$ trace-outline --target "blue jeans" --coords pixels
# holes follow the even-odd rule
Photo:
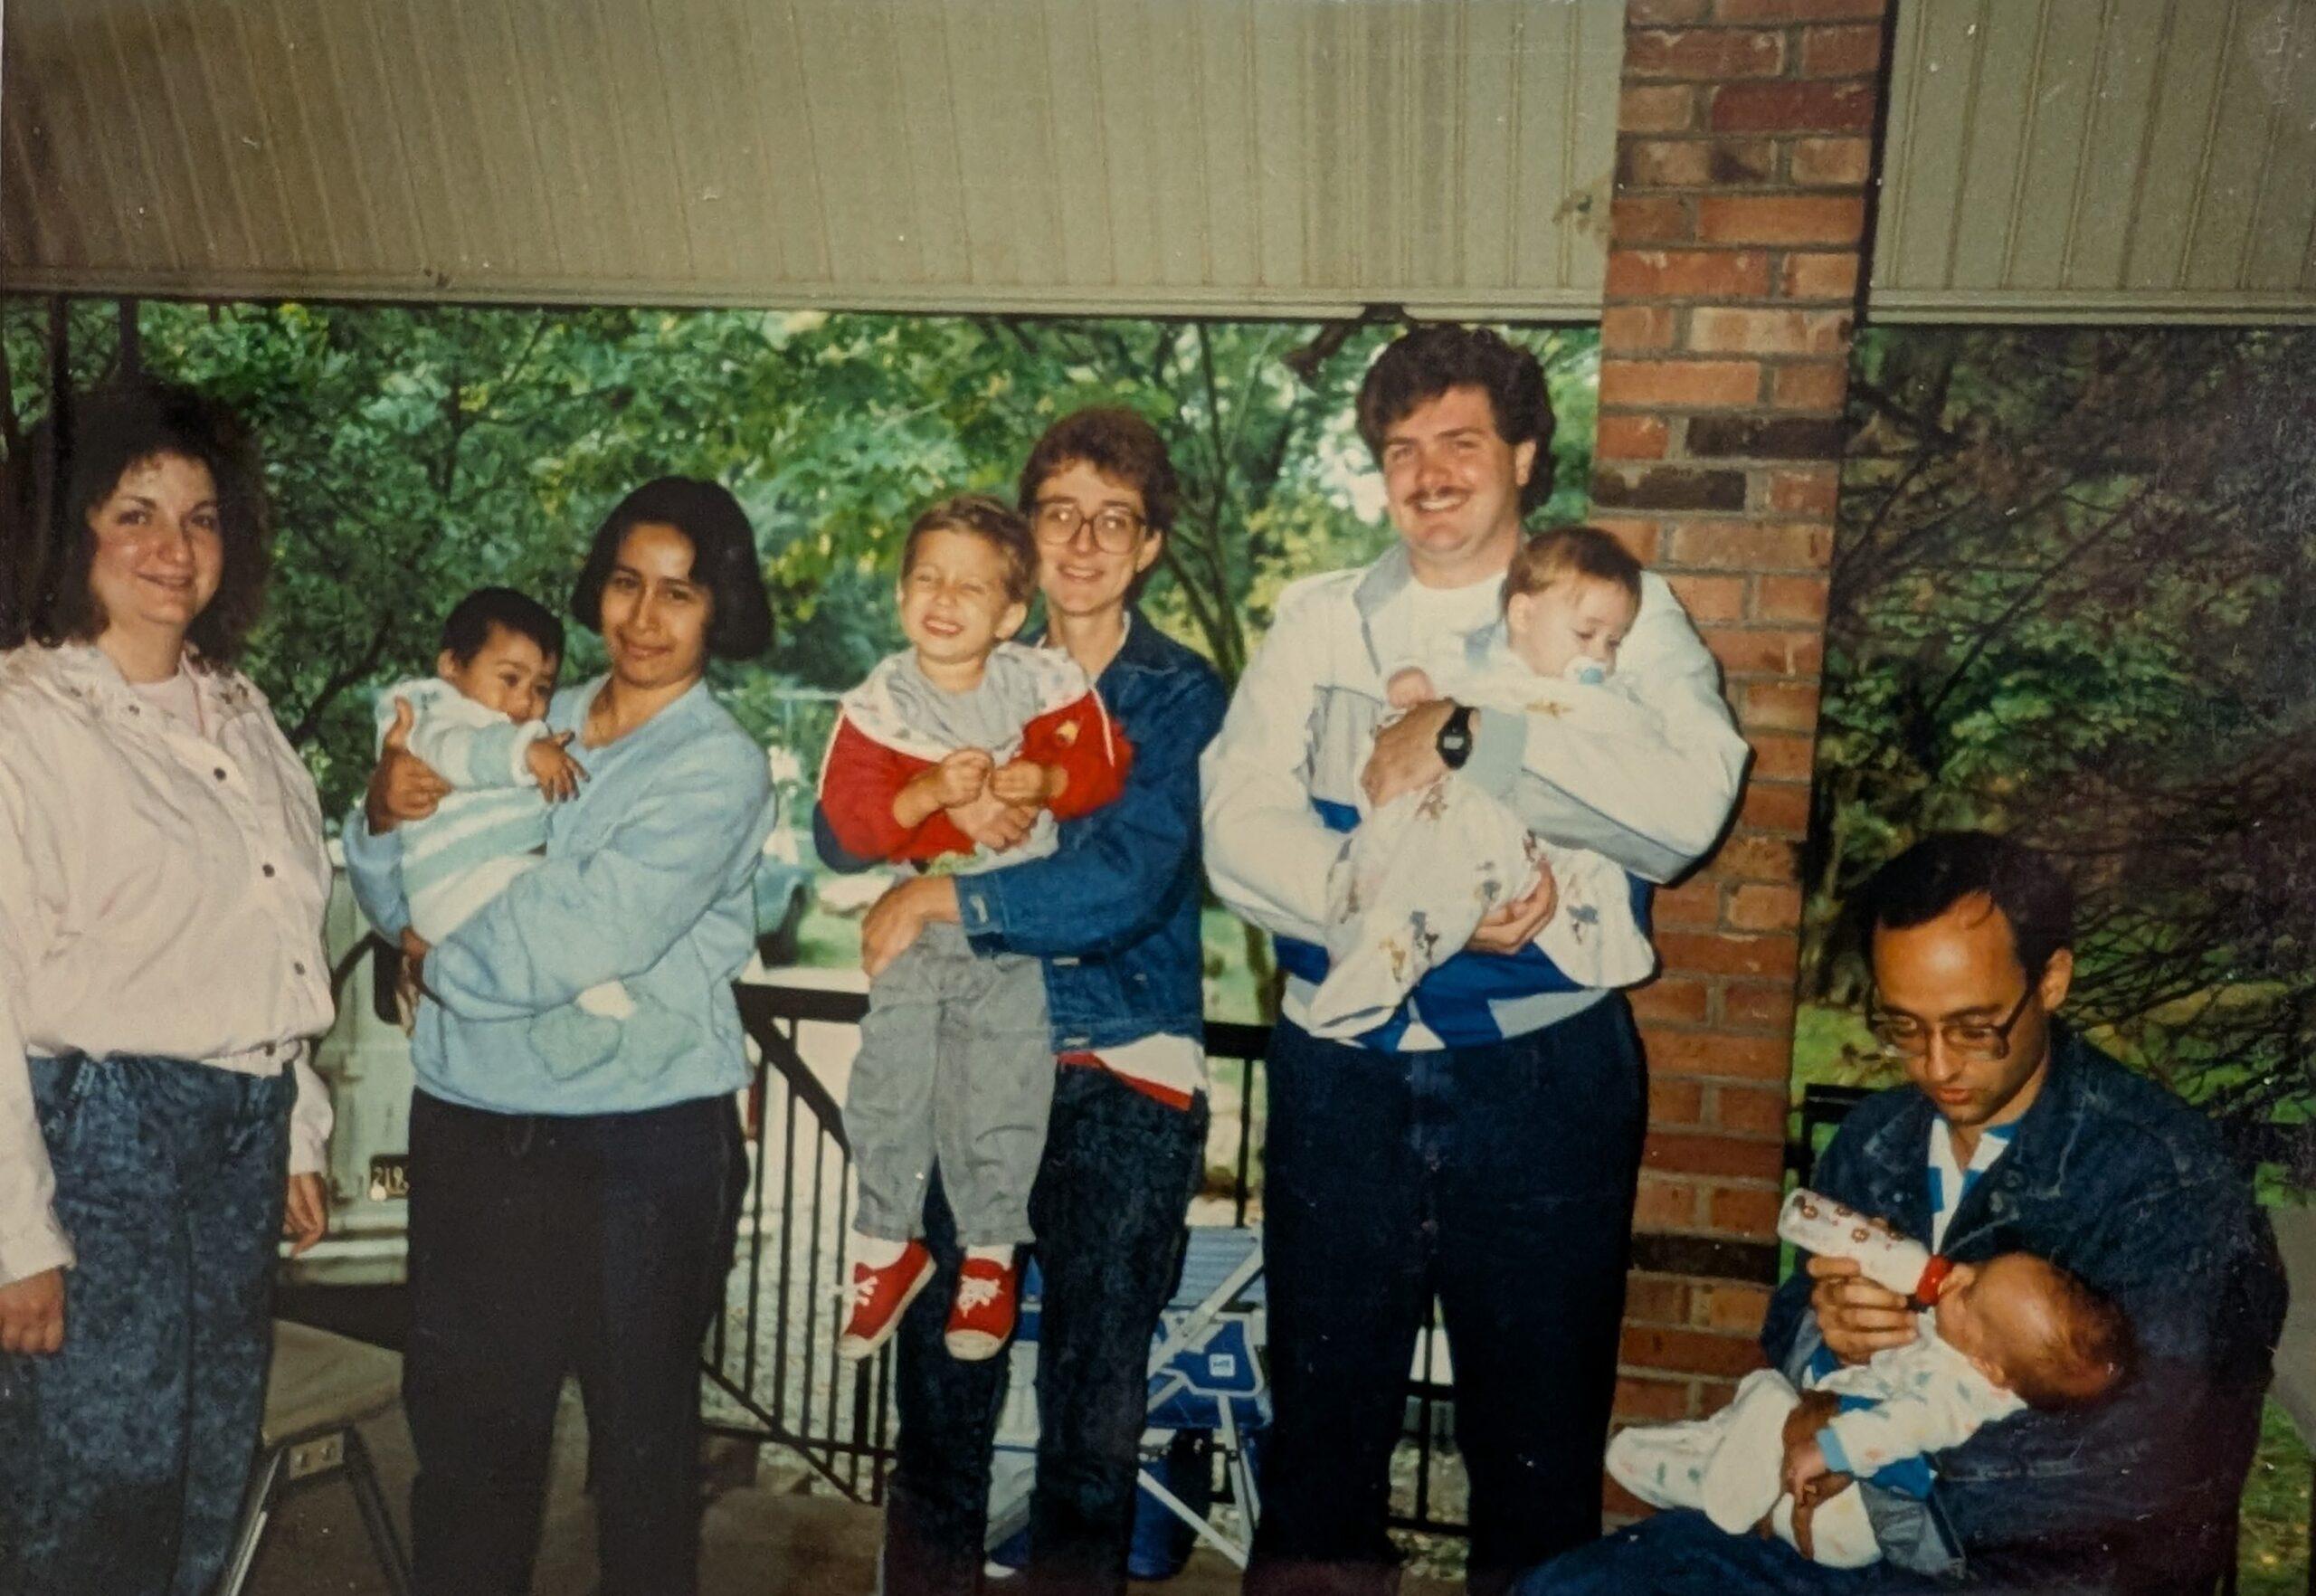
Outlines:
[[[734,1101],[718,1096],[630,1113],[563,1116],[509,1116],[453,1105],[418,1092],[411,1119],[410,1288],[412,1319],[403,1391],[419,1468],[411,1506],[420,1596],[521,1596],[529,1591],[546,1493],[554,1416],[565,1372],[576,1372],[586,1412],[604,1596],[679,1596],[696,1588],[700,1497],[698,1467],[700,1341],[723,1297],[747,1167]]]
[[[1662,1513],[1560,1557],[1523,1577],[1514,1587],[1515,1596],[1837,1596],[1855,1591],[1937,1588],[1884,1566],[1856,1571],[1835,1570],[1812,1563],[1781,1540],[1725,1534],[1699,1513],[1685,1510]]]
[[[30,1060],[33,1100],[56,1179],[55,1214],[74,1245],[78,1262],[66,1275],[64,1346],[52,1357],[0,1357],[0,1588],[14,1596],[199,1596],[223,1571],[258,1439],[271,1346],[270,1289],[284,1194],[292,1077],[259,1078],[171,1059],[73,1057]]]
[[[1249,1591],[1386,1591],[1393,1584],[1395,1555],[1387,1537],[1391,1457],[1403,1430],[1408,1378],[1418,1334],[1438,1300],[1453,1360],[1458,1445],[1470,1482],[1471,1587],[1501,1591],[1517,1572],[1598,1535],[1601,1462],[1612,1395],[1646,1097],[1644,1064],[1625,1001],[1613,995],[1561,1023],[1507,1041],[1459,1049],[1391,1053],[1316,1040],[1290,1023],[1276,1029],[1270,1057],[1265,1223],[1275,1423],[1262,1465],[1262,1507]]]
[[[2210,1582],[2182,1583],[2158,1572],[2143,1581],[2130,1573],[2072,1574],[2057,1559],[1979,1569],[1960,1585],[1883,1563],[1857,1570],[1831,1569],[1809,1562],[1781,1539],[1725,1534],[1694,1510],[1658,1513],[1532,1571],[1515,1583],[1514,1596],[1922,1596],[1960,1589],[1992,1596],[2202,1596]]]
[[[1152,1335],[1179,1272],[1188,1202],[1202,1175],[1207,1111],[1203,1098],[1187,1111],[1163,1105],[1105,1073],[1070,1067],[1058,1074],[1044,1159],[1030,1202],[1044,1292],[1039,1354],[1039,1444],[1030,1523],[1030,1563],[1012,1589],[1077,1593],[1123,1592]],[[1004,1395],[1007,1358],[963,1363],[948,1355],[941,1338],[962,1255],[936,1175],[924,1217],[939,1273],[910,1308],[897,1335],[897,1458],[888,1489],[882,1588],[887,1596],[964,1596],[977,1589],[982,1563],[992,1438]]]

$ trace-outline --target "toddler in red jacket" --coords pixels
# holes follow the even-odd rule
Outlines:
[[[1024,519],[987,496],[962,495],[935,503],[913,522],[904,549],[897,606],[910,648],[886,660],[844,698],[821,775],[820,807],[828,830],[846,853],[919,868],[976,872],[1051,852],[1057,820],[1087,813],[1120,794],[1130,755],[1084,671],[1065,652],[1010,642],[1025,620],[1037,571],[1037,548]],[[935,1269],[921,1235],[928,1180],[935,1165],[965,1254],[944,1337],[951,1354],[966,1360],[992,1357],[1011,1335],[1016,1311],[1015,1248],[1030,1240],[1027,1200],[1042,1154],[1054,1068],[1040,961],[1024,955],[975,953],[958,926],[935,923],[873,981],[844,1110],[859,1190],[850,1315],[838,1346],[840,1356],[863,1357],[885,1343]],[[999,854],[973,843],[950,812],[987,798],[1038,812],[1027,839]]]

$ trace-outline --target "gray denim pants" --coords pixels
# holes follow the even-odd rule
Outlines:
[[[864,1234],[897,1240],[920,1236],[927,1183],[936,1160],[961,1245],[991,1246],[1031,1240],[1027,1202],[1043,1150],[1055,1076],[1041,963],[1025,955],[976,955],[958,926],[935,923],[873,982],[846,1098],[845,1124],[859,1188],[856,1227]]]

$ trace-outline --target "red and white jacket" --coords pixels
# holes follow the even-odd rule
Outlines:
[[[901,826],[892,813],[895,799],[907,783],[956,748],[912,721],[894,691],[894,672],[908,656],[897,655],[882,661],[861,684],[843,696],[838,720],[821,765],[818,803],[837,843],[855,858],[919,863],[975,853],[975,845],[942,810],[913,829]],[[1020,689],[1026,717],[1011,740],[987,750],[1000,766],[1019,757],[1064,770],[1066,785],[1023,843],[989,860],[992,866],[1042,856],[1055,847],[1053,822],[1086,814],[1115,799],[1123,790],[1132,752],[1083,670],[1060,651],[1007,642],[994,650],[987,665]]]

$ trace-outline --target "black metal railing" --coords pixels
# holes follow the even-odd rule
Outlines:
[[[848,1366],[835,1355],[844,1312],[843,1240],[850,1228],[850,1157],[839,1105],[798,1051],[799,1027],[815,1021],[857,1026],[866,1003],[860,994],[744,984],[736,988],[743,1023],[758,1054],[746,1109],[753,1162],[734,1269],[703,1355],[711,1392],[706,1419],[711,1430],[789,1449],[846,1496],[862,1502],[880,1502],[890,1461],[890,1353]]]
[[[863,993],[745,983],[736,988],[743,1023],[758,1054],[748,1113],[755,1155],[739,1249],[726,1303],[706,1349],[712,1430],[793,1451],[839,1490],[859,1502],[880,1503],[893,1455],[890,1351],[857,1365],[840,1365],[833,1350],[841,1322],[850,1160],[838,1102],[799,1051],[800,1029],[807,1025],[857,1027],[867,1008]],[[1393,1525],[1430,1533],[1461,1534],[1462,1470],[1448,1432],[1453,1383],[1439,1370],[1444,1346],[1436,1323],[1421,1335],[1419,1370],[1408,1386],[1408,1429],[1394,1472]],[[1209,1167],[1228,1171],[1227,1185],[1203,1194],[1227,1203],[1231,1223],[1243,1225],[1261,1218],[1261,1188],[1256,1154],[1263,1119],[1262,1065],[1270,1043],[1268,1026],[1213,1021],[1207,1027],[1207,1050],[1217,1098],[1228,1103]]]

